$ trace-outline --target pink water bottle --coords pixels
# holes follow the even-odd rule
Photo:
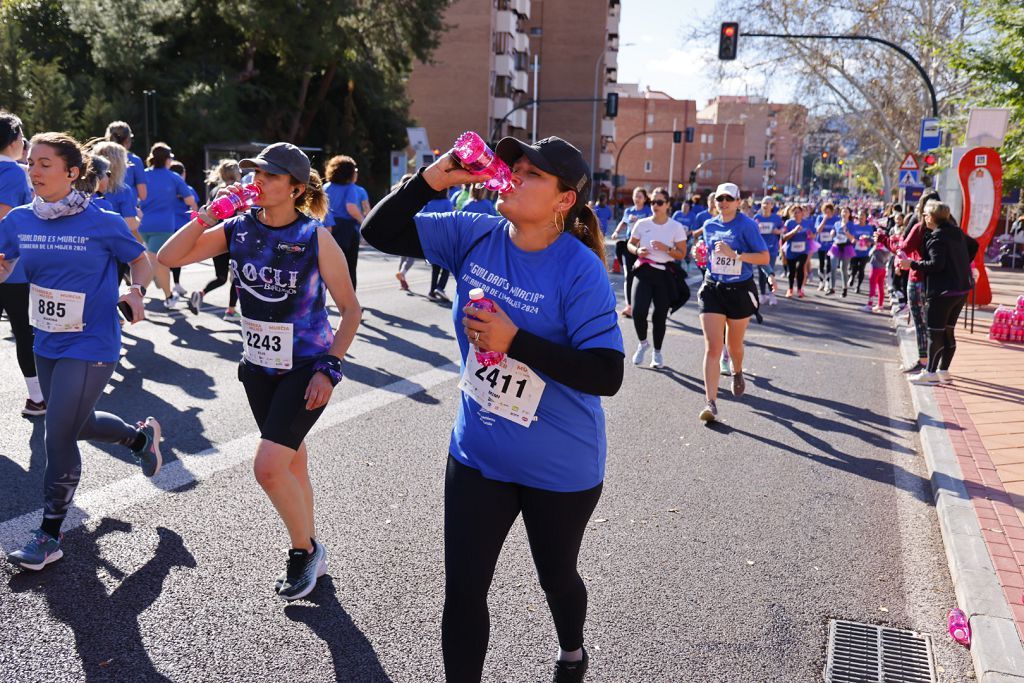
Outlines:
[[[252,184],[242,186],[240,194],[230,192],[211,202],[207,209],[210,215],[219,220],[223,220],[231,217],[239,211],[250,208],[262,192],[259,186]],[[205,226],[204,222],[198,217],[198,213],[193,211],[190,216]]]
[[[969,648],[971,644],[971,630],[968,618],[963,611],[958,608],[952,608],[947,615],[948,630],[951,637],[958,643],[965,647]]]
[[[493,301],[486,298],[484,291],[480,288],[476,288],[469,291],[469,295],[470,301],[469,306],[483,311],[494,312],[496,309]],[[504,358],[505,354],[501,352],[479,350],[475,352],[477,361],[483,366],[488,367],[499,364]]]
[[[513,188],[511,171],[506,163],[499,158],[495,154],[478,134],[468,130],[458,137],[453,146],[452,152],[464,168],[474,174],[492,176],[489,180],[484,181],[484,187],[489,190],[504,193],[510,192]]]
[[[706,267],[708,260],[708,251],[706,242],[701,239],[694,247],[694,254],[696,262],[699,268],[702,268]]]

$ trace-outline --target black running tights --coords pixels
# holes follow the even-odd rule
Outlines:
[[[636,269],[634,273],[633,312],[632,316],[635,330],[639,341],[646,341],[648,329],[647,317],[652,301],[654,306],[653,317],[653,345],[655,350],[660,350],[666,333],[666,324],[671,303],[671,289],[670,274],[666,271],[656,269],[646,264]]]
[[[37,375],[33,350],[34,338],[34,330],[30,324],[29,317],[30,285],[26,283],[0,283],[0,312],[6,312],[11,325],[11,329],[15,338],[16,354],[20,370],[24,377],[29,378]]]
[[[954,333],[957,320],[966,302],[966,295],[932,297],[927,300],[926,320],[929,334],[928,349],[928,362],[927,371],[932,372],[939,370],[948,370],[956,349],[956,345]]]
[[[540,584],[545,593],[561,648],[568,652],[583,646],[583,629],[587,607],[587,590],[577,571],[577,560],[586,526],[600,497],[603,484],[580,492],[555,492],[487,479],[477,470],[462,464],[449,455],[445,483],[445,597],[442,621],[442,649],[447,683],[480,683],[490,630],[487,595],[503,543],[517,516],[522,515]]]
[[[442,267],[432,264],[430,291],[438,291],[443,292],[447,284],[449,278],[450,272]]]
[[[805,267],[807,260],[807,253],[793,256],[787,257],[786,265],[789,285],[789,289],[794,289],[794,280],[798,289],[802,289],[804,285]]]
[[[215,278],[206,284],[203,290],[204,296],[215,289],[227,283],[229,272],[229,256],[228,251],[214,257],[213,262],[215,270]],[[238,298],[237,289],[234,287],[229,287],[229,308],[235,308]]]
[[[868,262],[868,256],[862,257],[854,257],[851,261],[851,272],[849,285],[859,288],[862,286],[865,275],[866,266]]]

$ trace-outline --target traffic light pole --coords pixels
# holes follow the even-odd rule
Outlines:
[[[555,98],[551,99],[536,99],[530,100],[514,107],[501,118],[497,121],[490,137],[492,145],[496,144],[499,132],[503,124],[507,121],[509,116],[516,111],[535,105],[554,103],[569,103],[574,102],[578,103],[599,102],[605,102],[604,98]],[[591,169],[592,174],[594,169]]]
[[[889,41],[872,36],[860,35],[803,34],[756,33],[739,32],[741,37],[765,37],[791,39],[815,39],[861,41],[872,42],[886,46],[896,51],[909,61],[917,70],[927,86],[931,101],[932,117],[939,118],[939,109],[935,89],[928,75],[920,63],[908,52],[899,46]]]

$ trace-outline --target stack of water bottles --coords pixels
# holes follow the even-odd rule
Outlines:
[[[1015,308],[1000,305],[995,312],[989,336],[990,340],[1024,343],[1024,294],[1017,298],[1017,303]]]

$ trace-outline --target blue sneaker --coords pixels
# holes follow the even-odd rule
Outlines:
[[[159,447],[161,435],[161,428],[159,423],[154,417],[148,417],[145,422],[138,423],[139,431],[146,437],[146,442],[142,448],[133,452],[133,456],[138,460],[146,477],[152,477],[159,471],[162,465],[162,458]]]
[[[63,552],[61,548],[61,538],[54,538],[40,529],[35,531],[33,537],[24,548],[15,551],[6,556],[9,562],[24,569],[35,571],[43,569],[46,565],[63,558]]]

